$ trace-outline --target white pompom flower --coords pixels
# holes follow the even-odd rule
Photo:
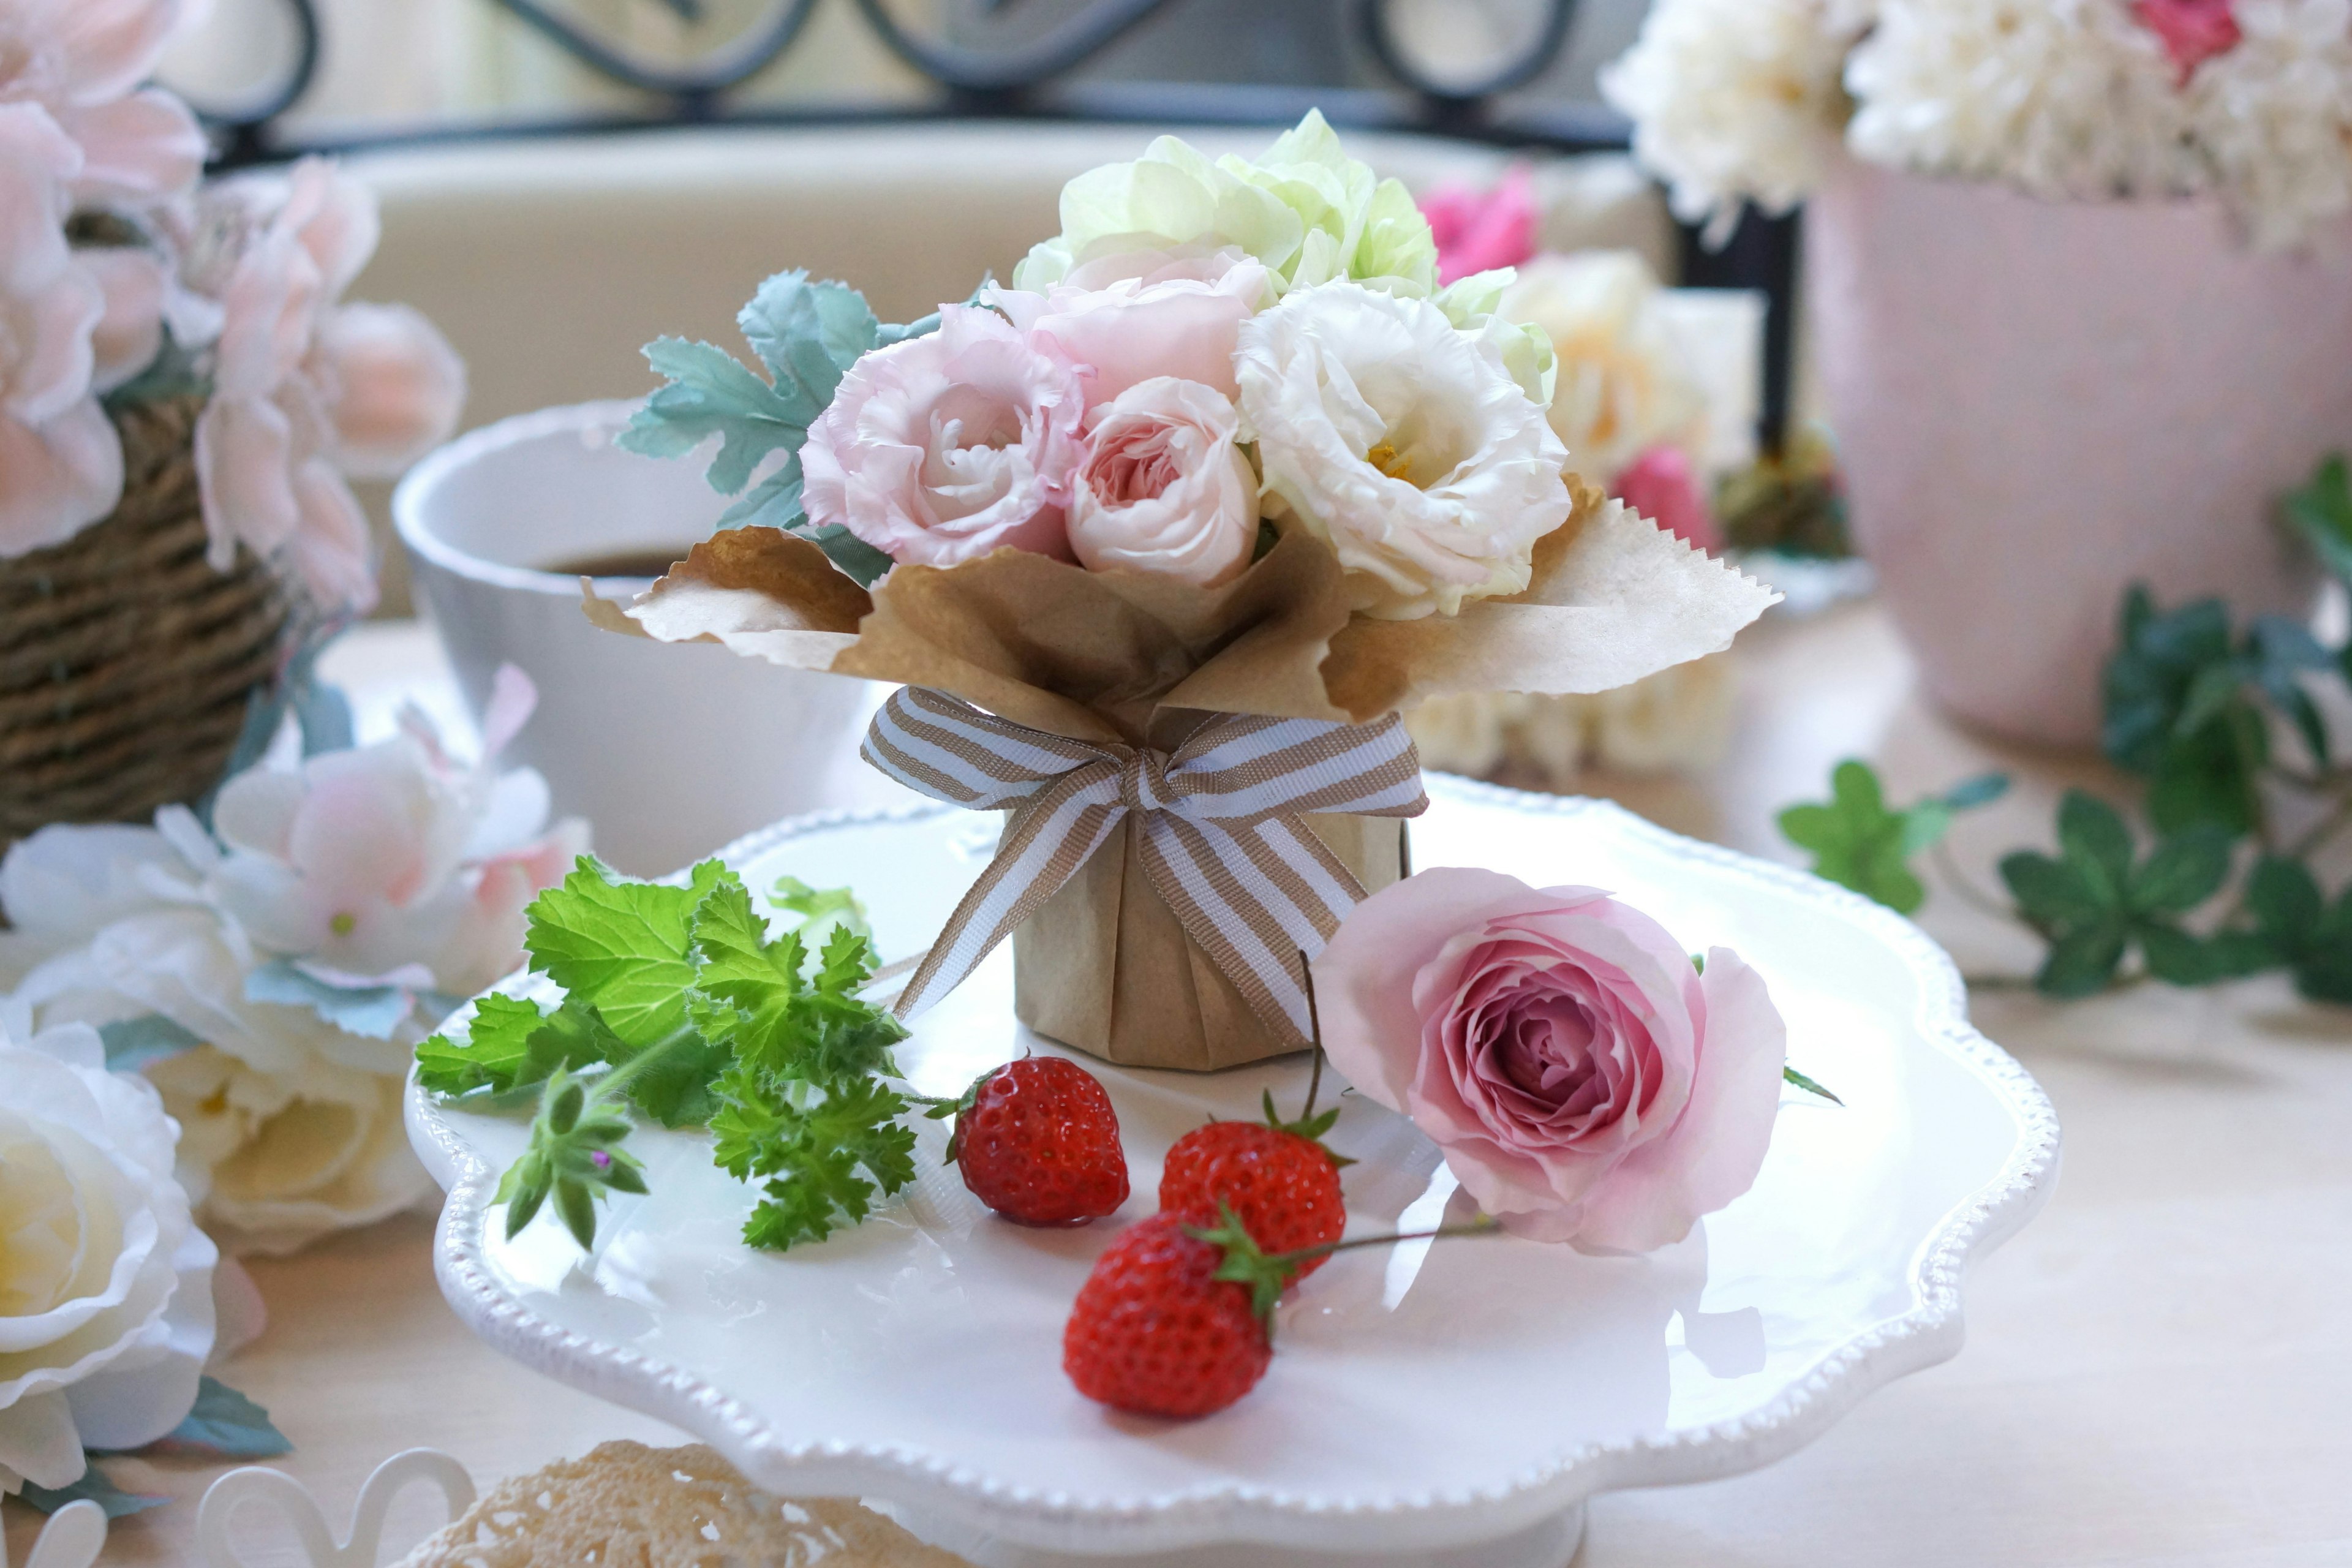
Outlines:
[[[1297,291],[1243,326],[1234,364],[1245,436],[1256,440],[1265,491],[1292,521],[1329,542],[1349,574],[1355,607],[1375,616],[1402,619],[1459,612],[1465,600],[1516,593],[1528,585],[1534,542],[1563,523],[1573,507],[1561,470],[1569,454],[1506,363],[1507,326],[1491,321],[1478,332],[1458,331],[1439,306],[1340,281]]]

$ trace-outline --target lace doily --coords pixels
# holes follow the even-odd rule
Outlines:
[[[967,1568],[964,1559],[926,1545],[894,1522],[850,1500],[777,1500],[751,1487],[734,1468],[706,1446],[653,1449],[633,1441],[604,1443],[583,1458],[558,1462],[494,1487],[464,1514],[401,1559],[396,1568]]]

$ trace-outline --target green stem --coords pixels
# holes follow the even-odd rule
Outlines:
[[[1930,855],[1948,883],[1964,902],[2001,921],[2032,929],[2018,914],[2014,907],[1984,891],[1960,867],[1945,840],[1939,839],[1930,847]]]
[[[1268,1255],[1270,1261],[1286,1266],[1306,1262],[1341,1251],[1362,1247],[1385,1246],[1410,1241],[1454,1237],[1490,1234],[1499,1230],[1499,1222],[1492,1216],[1482,1213],[1467,1225],[1438,1227],[1424,1231],[1354,1238],[1283,1253]]]
[[[1311,958],[1302,947],[1298,952],[1310,1020],[1310,1031],[1315,1051],[1308,1094],[1301,1121],[1312,1120],[1318,1101],[1325,1056],[1319,1027],[1319,1014],[1311,970]]]
[[[615,1097],[629,1080],[664,1056],[701,1037],[692,1025],[685,1025],[660,1041],[632,1057],[594,1081],[590,1092],[590,1103],[601,1103]]]

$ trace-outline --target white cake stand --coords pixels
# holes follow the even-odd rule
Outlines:
[[[1692,948],[1734,946],[1764,974],[1790,1026],[1790,1062],[1843,1096],[1843,1110],[1790,1090],[1756,1187],[1679,1245],[1646,1258],[1601,1258],[1513,1239],[1484,1238],[1341,1254],[1281,1310],[1274,1367],[1253,1394],[1220,1415],[1181,1426],[1114,1416],[1077,1396],[1059,1370],[1059,1336],[1073,1294],[1118,1220],[1070,1232],[1029,1231],[988,1216],[940,1163],[942,1124],[925,1123],[922,1180],[863,1226],[782,1257],[751,1252],[737,1238],[750,1194],[710,1164],[704,1136],[641,1132],[652,1195],[614,1205],[592,1258],[545,1219],[509,1244],[489,1194],[524,1137],[519,1121],[451,1112],[412,1092],[411,1138],[448,1194],[438,1233],[438,1274],[451,1306],[489,1344],[554,1378],[693,1431],[777,1494],[862,1496],[988,1568],[1033,1568],[1096,1557],[1186,1568],[1319,1563],[1562,1568],[1580,1538],[1584,1501],[1597,1490],[1717,1478],[1767,1464],[1811,1439],[1871,1388],[1956,1353],[1968,1267],[2036,1212],[2056,1175],[2060,1133],[2049,1102],[2020,1067],[1966,1024],[1963,986],[1947,957],[1910,923],[1822,881],[1664,833],[1616,808],[1432,779],[1433,810],[1412,828],[1417,865],[1486,865],[1529,879],[1608,887],[1657,916]],[[996,821],[942,807],[794,820],[751,837],[728,852],[756,891],[787,871],[816,885],[853,884],[869,903],[886,957],[924,946],[991,851]],[[1255,1117],[1261,1089],[1295,1106],[1306,1069],[1298,1061],[1204,1076],[1096,1068],[1119,1108],[1136,1193],[1118,1221],[1149,1214],[1167,1145],[1206,1116]],[[1356,1097],[1338,1125],[1353,1231],[1383,1232],[1465,1212],[1432,1146],[1402,1120]],[[1012,1019],[1009,958],[1000,954],[922,1021],[900,1058],[925,1089],[952,1092],[984,1067],[1042,1044]]]

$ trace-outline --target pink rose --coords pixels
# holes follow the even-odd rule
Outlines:
[[[75,202],[139,206],[168,199],[194,186],[206,152],[203,132],[187,107],[168,92],[140,87],[153,73],[168,41],[193,8],[188,0],[14,0],[0,11],[0,101],[38,106],[81,153],[69,184]]]
[[[1373,895],[1351,912],[1314,965],[1326,1043],[1333,1064],[1366,1096],[1406,1114],[1438,1144],[1461,1185],[1514,1234],[1600,1249],[1642,1252],[1681,1239],[1699,1216],[1724,1206],[1752,1185],[1768,1147],[1780,1096],[1786,1031],[1760,978],[1727,948],[1709,951],[1702,976],[1682,945],[1651,918],[1594,889],[1535,888],[1492,871],[1444,868],[1423,872]]]
[[[841,526],[897,561],[948,566],[1008,547],[1070,559],[1065,515],[1072,470],[1079,456],[1084,399],[1069,366],[1031,346],[1023,334],[991,310],[950,305],[938,331],[867,353],[852,366],[803,448],[805,507],[813,524]]]
[[[2231,0],[2135,0],[2132,8],[2135,18],[2158,35],[2176,66],[2178,81],[2185,84],[2203,60],[2235,48],[2242,36],[2231,10]]]
[[[1661,444],[1641,453],[1621,471],[1611,487],[1611,493],[1646,519],[1696,547],[1712,551],[1721,547],[1719,532],[1692,464],[1680,447]]]
[[[1491,192],[1479,192],[1459,183],[1433,188],[1418,204],[1430,226],[1438,252],[1438,277],[1442,286],[1482,271],[1518,266],[1536,255],[1538,215],[1532,195],[1532,176],[1528,165],[1514,164]]]
[[[62,226],[67,209],[66,184],[80,166],[80,152],[43,110],[30,104],[0,103],[0,559],[59,542],[114,509],[124,480],[120,440],[93,395],[97,358],[92,336],[107,313],[107,294],[98,277],[68,250]]]
[[[1167,376],[1139,382],[1090,415],[1088,447],[1077,468],[1068,519],[1069,540],[1080,562],[1094,572],[1119,568],[1171,576],[1209,587],[1231,580],[1248,565],[1255,542],[1259,511],[1257,478],[1234,441],[1239,420],[1232,402],[1211,386]]]
[[[1106,404],[1144,379],[1174,377],[1216,388],[1229,400],[1238,395],[1232,363],[1240,324],[1256,312],[1270,290],[1265,266],[1231,249],[1196,258],[1149,252],[1111,257],[1087,265],[1045,294],[998,289],[993,300],[1036,346],[1061,356],[1079,371],[1089,406]]]

